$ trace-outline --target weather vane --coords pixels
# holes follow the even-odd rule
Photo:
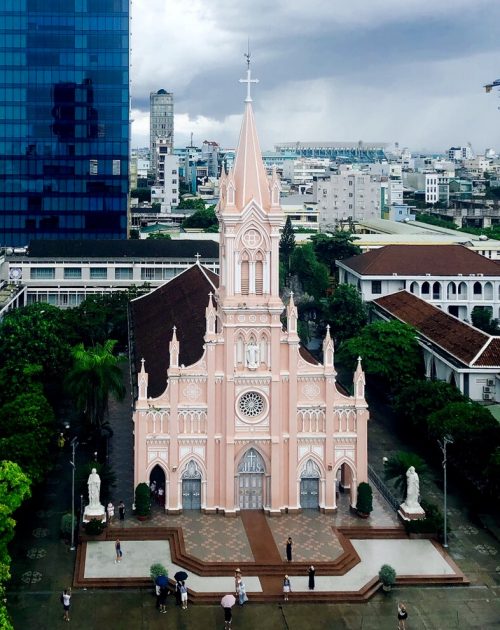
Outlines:
[[[251,79],[250,58],[251,57],[250,53],[250,49],[249,40],[248,41],[248,46],[247,51],[244,55],[247,63],[247,75],[246,79],[240,79],[239,82],[242,83],[247,83],[247,95],[245,101],[247,103],[252,102],[251,93],[251,84],[260,82],[258,79]]]

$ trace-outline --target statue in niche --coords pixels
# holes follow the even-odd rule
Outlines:
[[[253,340],[247,344],[246,349],[246,364],[249,369],[257,369],[260,364],[260,351],[258,346]]]

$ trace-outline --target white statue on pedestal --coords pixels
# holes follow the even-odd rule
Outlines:
[[[246,361],[248,369],[257,369],[260,364],[260,353],[258,345],[252,341],[246,346]]]
[[[399,512],[405,519],[417,519],[425,517],[425,512],[419,504],[419,496],[420,492],[419,487],[419,477],[415,470],[414,466],[410,466],[406,474],[407,482],[407,489],[405,501],[401,504]]]
[[[92,519],[96,518],[104,522],[106,519],[104,506],[100,502],[100,493],[101,479],[95,468],[93,468],[88,478],[88,483],[87,481],[88,489],[89,503],[85,508],[83,521],[87,522]]]

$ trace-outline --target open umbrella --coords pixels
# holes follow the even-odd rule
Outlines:
[[[161,575],[156,578],[155,582],[158,586],[163,587],[167,586],[168,584],[168,577],[164,575]]]
[[[185,580],[188,578],[188,574],[184,571],[179,571],[175,573],[174,578],[176,581],[180,582]]]
[[[230,608],[234,606],[236,602],[236,601],[235,597],[231,594],[226,594],[221,600],[221,606],[224,608]]]

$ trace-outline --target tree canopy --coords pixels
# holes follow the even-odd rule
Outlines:
[[[195,213],[185,219],[182,224],[182,229],[192,228],[207,229],[213,226],[218,226],[218,220],[215,211],[215,206],[209,206],[211,207],[197,210]]]
[[[394,392],[402,385],[417,377],[422,373],[423,363],[422,355],[413,327],[398,321],[380,321],[365,326],[359,334],[345,342],[340,351],[340,358],[354,369],[358,355],[363,358],[363,367],[366,373],[373,376],[384,384],[389,390]]]
[[[178,205],[178,209],[188,209],[205,210],[206,206],[204,200],[200,198],[194,197],[188,197],[181,199]]]
[[[329,286],[329,281],[328,270],[326,266],[318,262],[311,243],[306,243],[294,249],[291,258],[290,269],[291,273],[296,274],[305,292],[312,296],[318,301],[324,296]]]
[[[289,273],[290,269],[290,258],[296,246],[294,230],[293,229],[290,216],[288,214],[280,239],[279,249],[280,251],[280,259],[285,268],[286,273]]]
[[[132,189],[130,193],[131,198],[137,198],[140,203],[143,202],[150,202],[151,200],[151,189],[149,188],[135,188],[137,189]]]
[[[332,296],[325,299],[325,311],[324,316],[326,321],[330,324],[331,332],[336,346],[340,346],[345,341],[360,333],[361,329],[367,324],[368,316],[368,310],[355,287],[347,284],[342,284],[337,286]]]
[[[169,233],[165,232],[154,232],[149,234],[148,239],[149,240],[171,240],[171,236]]]
[[[330,271],[330,275],[334,276],[336,272],[335,260],[341,260],[362,253],[360,247],[353,242],[356,237],[352,233],[339,230],[329,234],[323,233],[314,234],[311,239],[318,261],[326,265]]]
[[[471,315],[472,325],[490,335],[498,335],[500,331],[499,323],[498,319],[493,319],[491,307],[475,306],[472,311]]]

